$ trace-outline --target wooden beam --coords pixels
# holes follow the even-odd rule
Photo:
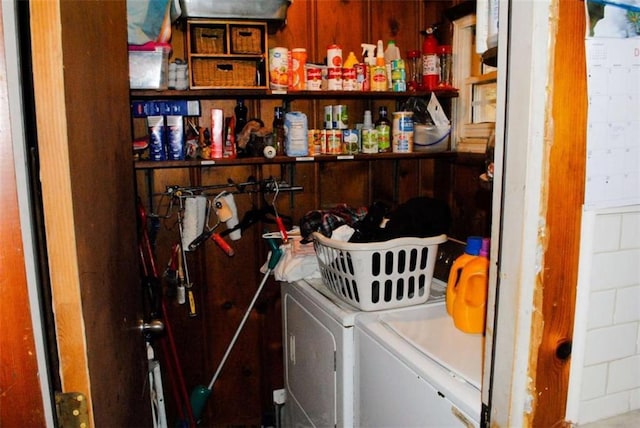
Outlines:
[[[544,256],[544,268],[540,275],[538,293],[541,304],[541,336],[535,366],[535,407],[533,427],[554,427],[567,425],[565,419],[575,307],[580,237],[581,212],[584,199],[584,185],[586,154],[586,129],[587,105],[584,3],[579,1],[556,1],[558,16],[553,65],[550,119],[547,124],[547,139],[549,147],[546,223],[546,250]]]
[[[60,362],[60,373],[63,392],[80,392],[86,395],[90,421],[93,427],[93,419],[83,314],[82,309],[73,211],[68,144],[68,136],[64,79],[64,65],[62,47],[62,32],[60,3],[56,1],[32,1],[30,5],[34,92],[42,190],[49,266]]]

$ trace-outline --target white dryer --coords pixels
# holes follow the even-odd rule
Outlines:
[[[282,301],[284,360],[284,385],[286,393],[286,402],[283,408],[282,423],[283,427],[350,427],[355,426],[354,406],[355,352],[354,326],[357,318],[370,313],[359,311],[336,297],[330,292],[320,279],[281,283]],[[426,307],[444,299],[445,285],[441,281],[434,279],[431,288],[431,297],[426,303],[413,307]],[[374,312],[378,314],[402,312],[411,309],[407,307]]]
[[[283,409],[282,423],[283,427],[310,427],[353,426],[353,381],[354,347],[353,329],[355,317],[359,312],[343,302],[331,297],[329,290],[323,290],[326,296],[319,291],[324,287],[322,280],[303,280],[292,283],[281,284],[282,298],[284,360],[284,385],[286,393],[286,402]]]

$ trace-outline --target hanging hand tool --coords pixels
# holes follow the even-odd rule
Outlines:
[[[178,214],[178,224],[180,243],[180,251],[182,259],[181,267],[182,267],[184,275],[184,283],[186,291],[186,297],[188,304],[188,314],[191,318],[197,316],[197,312],[195,302],[195,297],[192,288],[193,285],[190,280],[185,249],[183,245],[183,238],[184,234],[183,229],[182,215]]]
[[[275,219],[277,225],[281,235],[283,243],[287,244],[288,240],[288,235],[282,219],[278,214],[276,205],[276,201],[279,194],[279,186],[277,180],[274,179],[273,182],[275,187],[275,191],[274,196],[272,202],[272,206],[274,211]]]
[[[160,304],[166,336],[162,338],[161,343],[163,351],[162,353],[170,380],[180,419],[191,427],[195,427],[195,421],[186,388],[183,372],[178,357],[174,338],[171,325],[169,321],[168,313],[164,299],[160,295]],[[142,232],[139,238],[139,248],[143,272],[146,277],[156,280],[159,278],[155,260],[147,230],[147,216],[141,201],[138,199],[138,212],[140,228]],[[184,409],[186,409],[186,415],[187,419],[185,421]]]
[[[200,244],[210,238],[230,257],[234,255],[235,253],[231,247],[215,230],[223,220],[220,216],[223,215],[223,211],[224,205],[220,198],[225,192],[223,192],[214,198],[213,205],[215,208],[215,213],[217,217],[217,222],[213,227],[209,227],[209,220],[212,208],[210,202],[207,209],[205,229],[202,233],[188,245],[189,250],[192,251],[196,249]]]

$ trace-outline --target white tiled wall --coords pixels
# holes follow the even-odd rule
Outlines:
[[[640,408],[640,206],[595,211],[584,211],[583,218],[579,281],[576,305],[576,318],[568,410],[567,415],[570,420],[580,423],[592,422]]]

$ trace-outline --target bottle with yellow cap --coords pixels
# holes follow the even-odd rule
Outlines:
[[[357,57],[353,51],[350,51],[346,59],[343,64],[342,75],[342,80],[343,90],[348,91],[357,90],[356,68],[355,68],[358,61]]]

